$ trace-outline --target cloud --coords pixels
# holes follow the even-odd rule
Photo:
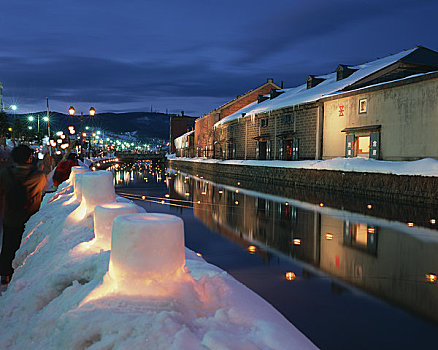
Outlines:
[[[431,4],[437,9],[435,0],[359,0],[355,1],[347,0],[335,0],[331,1],[321,0],[311,0],[303,2],[296,2],[287,7],[279,8],[278,12],[270,15],[262,22],[252,23],[244,29],[245,36],[232,45],[233,49],[240,50],[241,54],[237,63],[248,63],[255,62],[276,54],[286,49],[303,45],[323,37],[335,41],[337,36],[330,37],[331,34],[349,30],[357,25],[364,25],[363,35],[379,35],[378,28],[370,27],[367,31],[366,24],[377,18],[386,18],[390,16],[395,16],[401,11],[408,9],[419,9],[423,5]],[[400,27],[406,26],[409,22],[400,16],[399,21]]]

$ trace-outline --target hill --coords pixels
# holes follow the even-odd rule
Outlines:
[[[165,140],[169,140],[169,124],[170,114],[151,112],[133,112],[129,113],[104,113],[96,114],[94,117],[84,116],[84,127],[89,126],[94,129],[101,129],[102,131],[109,132],[116,134],[131,133],[136,132],[136,136],[141,140],[145,140],[151,138],[157,138]],[[72,117],[68,115],[56,112],[50,112],[50,122],[51,130],[55,131],[60,130],[66,130],[69,125],[73,125],[78,132],[80,129],[80,116],[76,116]],[[40,115],[40,129],[46,127],[46,123],[41,119],[47,115],[45,111],[31,114],[35,116]],[[25,120],[29,114],[16,114],[15,117],[19,117]],[[36,128],[36,120],[31,124]],[[9,115],[10,120],[12,121],[13,116]]]

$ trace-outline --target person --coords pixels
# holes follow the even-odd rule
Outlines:
[[[16,252],[20,246],[25,224],[30,217],[39,210],[42,197],[42,192],[47,181],[44,173],[37,169],[33,162],[33,152],[27,145],[19,145],[12,150],[11,155],[13,164],[0,170],[0,195],[3,201],[3,234],[2,247],[0,255],[0,266],[1,284],[8,284],[13,274],[12,262]]]
[[[71,172],[71,168],[78,165],[78,160],[77,162],[76,154],[72,153],[68,154],[67,159],[65,160],[60,161],[57,165],[52,178],[53,180],[53,186],[56,188],[63,182],[69,178]]]

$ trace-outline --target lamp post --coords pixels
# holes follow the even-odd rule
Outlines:
[[[80,134],[82,138],[84,131],[83,125],[84,117],[83,112],[81,112],[80,119],[81,124],[80,129]],[[70,106],[68,110],[69,115],[73,117],[75,114],[75,108],[72,106]],[[95,111],[96,112],[94,107],[90,107],[89,110],[89,116],[92,117],[95,115]],[[88,151],[89,153],[89,150]]]

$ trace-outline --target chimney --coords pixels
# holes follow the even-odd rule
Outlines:
[[[274,79],[272,78],[268,78],[267,81],[267,83],[272,83],[273,84],[274,83]]]
[[[281,89],[283,89],[284,82],[282,80],[280,85]]]
[[[261,94],[259,94],[257,98],[257,102],[260,103],[270,98]]]
[[[181,111],[181,115],[183,118],[184,114],[184,111]]]
[[[271,89],[270,92],[270,97],[269,97],[271,100],[275,98],[285,92],[283,91],[277,91],[277,89]]]
[[[356,71],[357,71],[357,69],[353,69],[348,67],[347,65],[339,64],[337,68],[336,69],[337,77],[337,81],[344,79],[348,77]]]
[[[306,78],[307,85],[307,89],[308,89],[312,88],[316,86],[320,83],[326,79],[318,78],[317,78],[313,75],[308,75],[307,80]]]

